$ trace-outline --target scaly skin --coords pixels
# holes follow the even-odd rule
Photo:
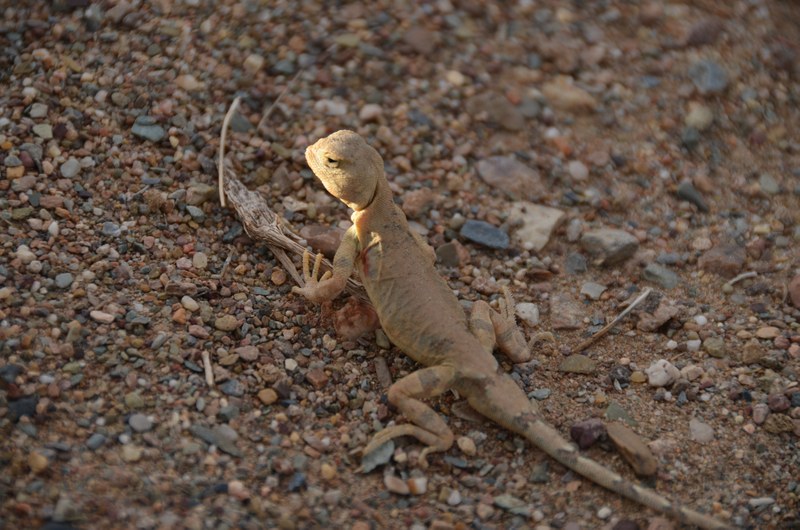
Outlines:
[[[356,270],[375,308],[384,331],[394,344],[410,357],[425,367],[398,380],[388,389],[388,398],[411,423],[388,427],[377,433],[364,450],[365,455],[397,436],[411,435],[427,446],[420,455],[420,464],[425,466],[428,453],[450,449],[455,436],[441,417],[422,401],[454,388],[476,410],[494,422],[522,436],[564,465],[599,485],[683,522],[708,529],[731,528],[727,523],[673,503],[649,489],[638,486],[590,459],[581,456],[571,444],[543,419],[536,406],[507,374],[501,372],[492,352],[496,344],[513,362],[525,362],[531,355],[514,318],[514,304],[507,289],[497,312],[484,301],[476,302],[468,320],[450,288],[435,270],[432,249],[410,230],[404,214],[393,202],[380,155],[357,134],[350,131],[339,131],[315,143],[305,151],[308,164],[329,192],[354,210],[352,217],[353,225],[346,233],[334,259],[333,270],[319,278],[319,258],[310,272],[308,253],[304,257],[305,287],[292,289],[312,301],[320,302],[334,298],[342,291],[348,277]]]

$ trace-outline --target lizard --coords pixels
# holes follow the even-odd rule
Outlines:
[[[493,354],[495,346],[514,363],[527,362],[532,355],[514,316],[515,307],[509,290],[505,288],[496,310],[483,300],[475,301],[468,318],[454,293],[435,268],[435,253],[422,236],[411,230],[403,211],[394,203],[380,154],[356,132],[341,130],[315,142],[305,150],[305,160],[328,192],[352,210],[352,225],[345,233],[333,259],[332,269],[320,274],[321,253],[311,267],[311,254],[306,250],[303,256],[304,287],[294,286],[292,291],[315,303],[331,300],[344,290],[348,278],[356,271],[377,313],[382,329],[395,346],[424,367],[397,380],[387,391],[387,399],[410,423],[391,425],[376,433],[361,455],[368,455],[390,440],[402,436],[412,436],[425,445],[419,456],[419,466],[425,467],[429,453],[449,450],[455,436],[442,417],[423,401],[452,389],[465,398],[473,409],[495,423],[521,436],[563,465],[595,483],[627,498],[685,523],[708,529],[730,528],[727,523],[670,501],[653,490],[636,484],[591,459],[584,456],[544,419],[538,408],[512,378],[501,369]]]

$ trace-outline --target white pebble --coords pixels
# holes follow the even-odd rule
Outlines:
[[[704,326],[708,323],[708,319],[703,315],[698,315],[694,317],[695,322],[700,326]]]
[[[612,512],[611,508],[604,506],[597,511],[597,517],[603,520],[607,519],[611,516]]]
[[[580,161],[575,160],[568,163],[568,170],[570,174],[575,180],[579,181],[583,181],[587,179],[589,175],[589,171],[587,167]]]
[[[645,371],[648,377],[648,382],[650,386],[657,387],[662,387],[670,385],[680,377],[680,371],[671,363],[663,358],[651,364]]]
[[[678,347],[678,343],[674,340],[669,340],[666,345],[666,349],[671,350],[673,350],[677,348]]]
[[[24,264],[29,264],[36,259],[35,255],[28,246],[23,244],[18,247],[15,253],[16,257]]]
[[[515,309],[516,315],[529,326],[534,327],[538,325],[540,320],[540,315],[538,307],[535,303],[524,302],[516,304]]]
[[[291,371],[293,371],[297,369],[298,365],[297,361],[291,358],[287,358],[285,361],[285,366],[286,370]]]
[[[699,338],[694,340],[688,340],[686,344],[688,352],[694,352],[699,351],[702,342]]]

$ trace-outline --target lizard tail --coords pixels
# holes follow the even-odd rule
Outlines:
[[[584,456],[553,427],[544,420],[525,394],[511,378],[504,375],[485,381],[481,389],[482,397],[475,399],[469,399],[470,405],[479,412],[496,423],[522,436],[563,465],[595,483],[642,505],[646,506],[686,524],[690,524],[707,530],[720,530],[732,528],[729,524],[694,510],[679,505],[660,495],[651,489],[637,485],[611,470]]]

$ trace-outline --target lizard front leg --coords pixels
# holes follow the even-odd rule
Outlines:
[[[452,446],[454,435],[443,419],[431,408],[419,399],[434,397],[441,394],[450,388],[455,378],[455,368],[440,365],[421,369],[404,377],[393,384],[387,394],[388,399],[411,423],[387,427],[377,433],[363,451],[363,455],[369,454],[390,440],[405,435],[413,436],[426,445],[419,457],[420,466],[427,467],[427,455],[432,452],[446,451]]]
[[[355,226],[351,226],[345,233],[333,261],[333,271],[326,271],[320,279],[319,272],[322,256],[318,253],[313,268],[310,272],[310,254],[306,251],[303,257],[303,272],[305,283],[303,287],[293,286],[292,292],[303,296],[312,302],[321,303],[332,299],[339,295],[344,289],[348,279],[353,272],[355,260],[358,252],[358,240],[356,234]]]

